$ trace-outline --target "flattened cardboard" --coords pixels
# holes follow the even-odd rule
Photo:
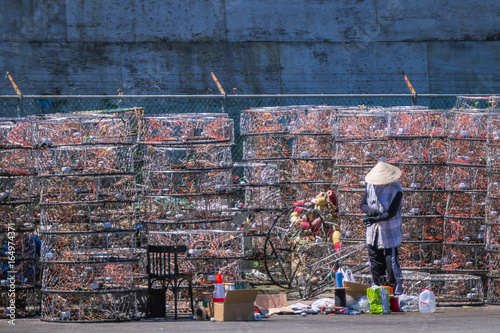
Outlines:
[[[346,289],[346,294],[350,296],[355,300],[357,301],[363,296],[367,294],[366,290],[370,287],[369,286],[361,283],[350,282],[344,281],[344,286]]]
[[[254,303],[258,293],[258,290],[254,289],[239,289],[237,290],[227,290],[226,297],[224,303],[213,303],[214,317],[216,321],[247,321],[254,320]]]
[[[262,310],[264,311],[261,313],[265,314],[265,311],[269,311],[267,313],[267,315],[278,314],[294,314],[294,309],[288,306],[284,306],[286,307],[274,308],[272,308],[268,310]]]
[[[255,301],[255,306],[262,310],[265,309],[279,308],[286,307],[288,303],[287,302],[287,295],[283,293],[279,294],[258,294]]]

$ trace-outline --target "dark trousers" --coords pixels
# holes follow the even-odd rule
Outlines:
[[[395,295],[399,295],[402,294],[402,273],[400,267],[398,255],[398,249],[397,247],[385,249],[378,249],[376,245],[374,246],[368,246],[368,251],[370,263],[370,269],[373,283],[376,285],[388,285],[392,287]],[[387,271],[387,282],[385,277]]]

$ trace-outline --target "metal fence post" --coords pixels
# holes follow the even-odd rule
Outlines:
[[[19,95],[18,103],[18,107],[17,109],[18,113],[17,117],[21,117],[24,116],[24,108],[23,104],[24,102],[22,93],[21,95]]]

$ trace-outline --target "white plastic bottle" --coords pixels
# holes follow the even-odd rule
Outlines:
[[[419,298],[419,311],[422,313],[432,313],[436,310],[435,295],[428,289],[430,288],[425,288],[425,290],[420,293]]]

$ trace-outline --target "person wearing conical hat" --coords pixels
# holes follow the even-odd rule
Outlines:
[[[393,288],[394,295],[398,295],[402,294],[402,274],[399,263],[398,252],[398,248],[402,240],[402,218],[401,214],[402,206],[403,191],[400,185],[397,181],[401,175],[400,169],[390,164],[380,161],[376,166],[371,169],[365,177],[366,187],[360,205],[361,210],[368,215],[363,220],[366,226],[366,243],[368,250],[370,267],[373,283],[377,285],[384,285],[384,278],[387,272],[387,284]]]

